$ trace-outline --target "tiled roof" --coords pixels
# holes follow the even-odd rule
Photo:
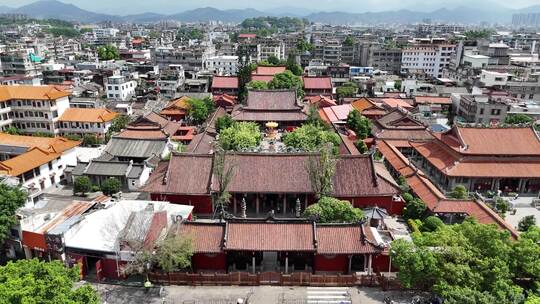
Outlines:
[[[61,156],[61,153],[54,153],[45,151],[39,148],[33,148],[25,153],[10,159],[0,162],[0,173],[12,176],[17,176],[47,163]]]
[[[382,251],[373,245],[376,243],[369,227],[362,227],[358,225],[316,225],[317,245],[317,253],[329,255],[338,254],[369,254]]]
[[[296,94],[294,90],[249,90],[247,98],[247,104],[246,108],[254,110],[299,110],[300,108],[297,103],[296,98]]]
[[[284,66],[269,67],[263,66],[258,66],[254,72],[251,74],[258,75],[269,75],[273,76],[277,74],[282,73],[286,71],[286,67]]]
[[[59,121],[68,122],[85,122],[102,123],[111,121],[120,114],[111,111],[107,109],[81,108],[67,108],[59,119]]]
[[[310,252],[315,251],[314,244],[314,226],[310,223],[236,223],[232,222],[227,224],[226,238],[225,250],[258,251],[306,251]]]
[[[540,141],[536,133],[532,127],[504,127],[494,128],[466,127],[456,126],[449,131],[439,136],[440,140],[446,143],[452,148],[462,154],[473,155],[529,155],[540,156]]]
[[[188,106],[187,101],[191,98],[187,96],[183,96],[179,98],[171,101],[164,107],[164,109],[159,113],[162,115],[175,115],[179,114],[181,115],[185,115],[188,108]]]
[[[29,136],[17,135],[12,135],[5,133],[0,133],[0,145],[4,146],[8,146],[25,147],[29,149],[35,147],[37,147],[45,151],[54,152],[60,153],[73,148],[79,145],[81,143],[78,141],[74,141],[59,137],[52,138],[48,137]]]
[[[308,90],[313,89],[319,89],[330,90],[332,89],[332,85],[331,78],[329,77],[303,77],[304,87],[304,88]]]
[[[307,120],[307,114],[303,113],[300,109],[297,111],[273,111],[243,110],[235,110],[231,115],[232,118],[237,121],[243,121],[266,122],[270,121],[285,122],[301,122]]]
[[[213,97],[213,100],[216,105],[222,107],[233,107],[236,103],[236,98],[233,96],[226,94],[220,94],[222,95],[217,95]]]
[[[61,90],[54,86],[41,86],[19,85],[16,86],[0,85],[0,101],[4,101],[14,99],[37,100],[54,100],[71,95],[71,93],[66,91]]]
[[[336,101],[328,97],[320,95],[316,96],[310,96],[305,98],[310,104],[315,105],[319,108],[335,106],[337,105]]]
[[[139,128],[129,127],[123,131],[115,136],[116,138],[135,139],[166,139],[167,135],[158,127]]]
[[[234,76],[214,76],[212,82],[212,88],[218,88],[223,89],[221,88],[232,89],[238,89],[239,84],[238,77]]]
[[[414,101],[415,99],[416,104],[438,104],[451,105],[452,103],[451,98],[449,97],[428,96],[415,96]]]
[[[273,80],[274,76],[272,75],[252,75],[251,78],[252,81],[260,81],[268,83],[269,82]]]
[[[410,109],[414,107],[411,104],[407,103],[405,99],[395,98],[381,98],[380,100],[382,101],[384,105],[390,108],[395,108],[400,107],[406,109]]]
[[[329,122],[343,121],[347,119],[348,115],[353,109],[353,107],[349,104],[345,104],[341,105],[333,106],[329,107],[325,107],[319,110],[319,113],[324,112],[324,116],[320,115],[327,118]]]
[[[204,253],[211,254],[218,253],[222,252],[222,245],[224,234],[224,226],[222,225],[185,222],[179,226],[179,233],[188,237],[193,240],[194,249],[194,253]]]
[[[105,148],[105,152],[117,157],[138,158],[148,158],[154,156],[160,156],[163,152],[166,146],[167,142],[166,140],[158,139],[132,139],[113,137],[109,142]]]

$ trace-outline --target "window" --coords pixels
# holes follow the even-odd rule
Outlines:
[[[48,166],[49,170],[53,170],[52,161],[50,161],[49,163],[48,161]]]
[[[500,109],[492,109],[491,111],[491,115],[500,115],[501,111]]]
[[[481,108],[480,111],[480,115],[483,115],[484,113],[484,108]]]

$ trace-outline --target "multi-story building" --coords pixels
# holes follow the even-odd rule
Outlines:
[[[368,57],[367,66],[372,67],[376,70],[386,71],[393,74],[399,74],[401,70],[402,60],[402,49],[398,48],[386,48],[382,46],[375,46],[370,47]]]
[[[58,134],[56,123],[58,119],[69,106],[69,99],[70,93],[51,86],[22,86],[0,86],[0,111],[1,115],[0,124],[0,128],[3,130],[10,126],[14,126],[24,133],[41,133]]]
[[[11,135],[4,133],[0,133],[0,141],[2,144],[2,149],[0,149],[0,176],[14,178],[22,187],[28,191],[27,207],[31,206],[40,199],[44,189],[48,188],[64,179],[64,171],[67,166],[75,166],[77,162],[75,148],[81,143],[77,141],[72,141],[58,137],[53,138],[29,136]]]
[[[283,42],[279,40],[273,39],[258,39],[259,52],[258,57],[258,61],[267,60],[271,57],[275,57],[281,60],[285,60],[285,46]]]
[[[112,124],[114,119],[118,114],[107,109],[101,108],[68,108],[58,120],[57,124],[59,132],[62,136],[69,135],[77,135],[81,137],[88,134],[95,135],[100,138],[103,138]]]
[[[454,105],[457,105],[456,110],[457,115],[465,122],[471,123],[490,124],[492,125],[504,122],[508,111],[510,108],[510,100],[505,97],[494,97],[486,95],[457,95],[453,94],[451,98]]]
[[[115,75],[117,76],[112,76],[107,78],[106,89],[107,98],[111,100],[122,101],[126,101],[130,99],[135,96],[135,90],[137,86],[137,82],[133,80],[128,80],[123,76]]]
[[[216,56],[210,57],[206,59],[204,65],[206,69],[215,73],[219,75],[236,75],[238,71],[238,56],[227,56],[224,55],[220,56]]]
[[[185,73],[183,67],[180,65],[170,65],[167,69],[162,70],[157,81],[157,84],[160,90],[160,94],[165,98],[170,99],[174,99],[176,94],[183,85],[185,81]]]
[[[188,46],[182,46],[181,48],[165,47],[159,47],[154,49],[152,56],[153,60],[162,68],[171,65],[183,65],[185,72],[196,72],[202,70],[204,61],[209,57],[215,55],[215,51],[214,47],[199,45],[187,47]]]
[[[41,72],[40,63],[34,59],[35,57],[26,50],[20,49],[4,52],[0,55],[0,59],[2,70],[2,74],[6,76],[41,76]]]
[[[426,76],[430,78],[441,78],[443,73],[443,69],[447,68],[454,53],[456,48],[456,46],[440,40],[432,39],[418,39],[413,41],[411,45],[403,48],[401,70],[401,74],[410,74],[418,76]]]
[[[321,39],[315,41],[314,46],[313,54],[315,59],[321,59],[324,63],[329,64],[333,64],[335,65],[340,63],[342,59],[342,42],[337,39]]]
[[[512,25],[516,27],[522,26],[539,27],[540,27],[540,13],[521,13],[519,14],[513,14],[512,17]]]

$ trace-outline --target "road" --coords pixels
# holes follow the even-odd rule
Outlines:
[[[351,303],[372,304],[382,304],[385,297],[392,293],[382,291],[378,288],[355,288],[339,287],[335,288],[299,287],[265,286],[250,287],[246,286],[165,286],[160,297],[159,292],[160,287],[155,287],[148,293],[141,287],[130,287],[114,285],[93,284],[102,296],[103,301],[109,304],[124,304],[139,303],[160,304],[164,303],[171,304],[234,304],[240,298],[245,299],[249,297],[249,304],[347,304]]]

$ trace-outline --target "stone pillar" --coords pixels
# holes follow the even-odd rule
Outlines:
[[[256,194],[256,214],[259,215],[260,205],[259,207],[260,203],[259,194]]]
[[[308,194],[305,194],[304,206],[304,210],[307,209],[308,205]]]
[[[256,272],[256,263],[255,252],[253,252],[252,255],[252,273],[255,274]]]
[[[352,259],[353,255],[349,255],[348,258],[348,270],[347,274],[350,274],[352,270]]]
[[[523,193],[525,192],[524,189],[526,183],[524,179],[522,177],[519,181],[518,188],[516,192],[519,193]]]
[[[372,254],[370,254],[368,260],[368,274],[371,275],[372,273]]]
[[[285,194],[283,194],[283,212],[282,210],[283,215],[285,215],[287,210],[287,195]]]
[[[288,274],[288,253],[288,252],[284,254],[286,254],[285,261],[285,274]]]

